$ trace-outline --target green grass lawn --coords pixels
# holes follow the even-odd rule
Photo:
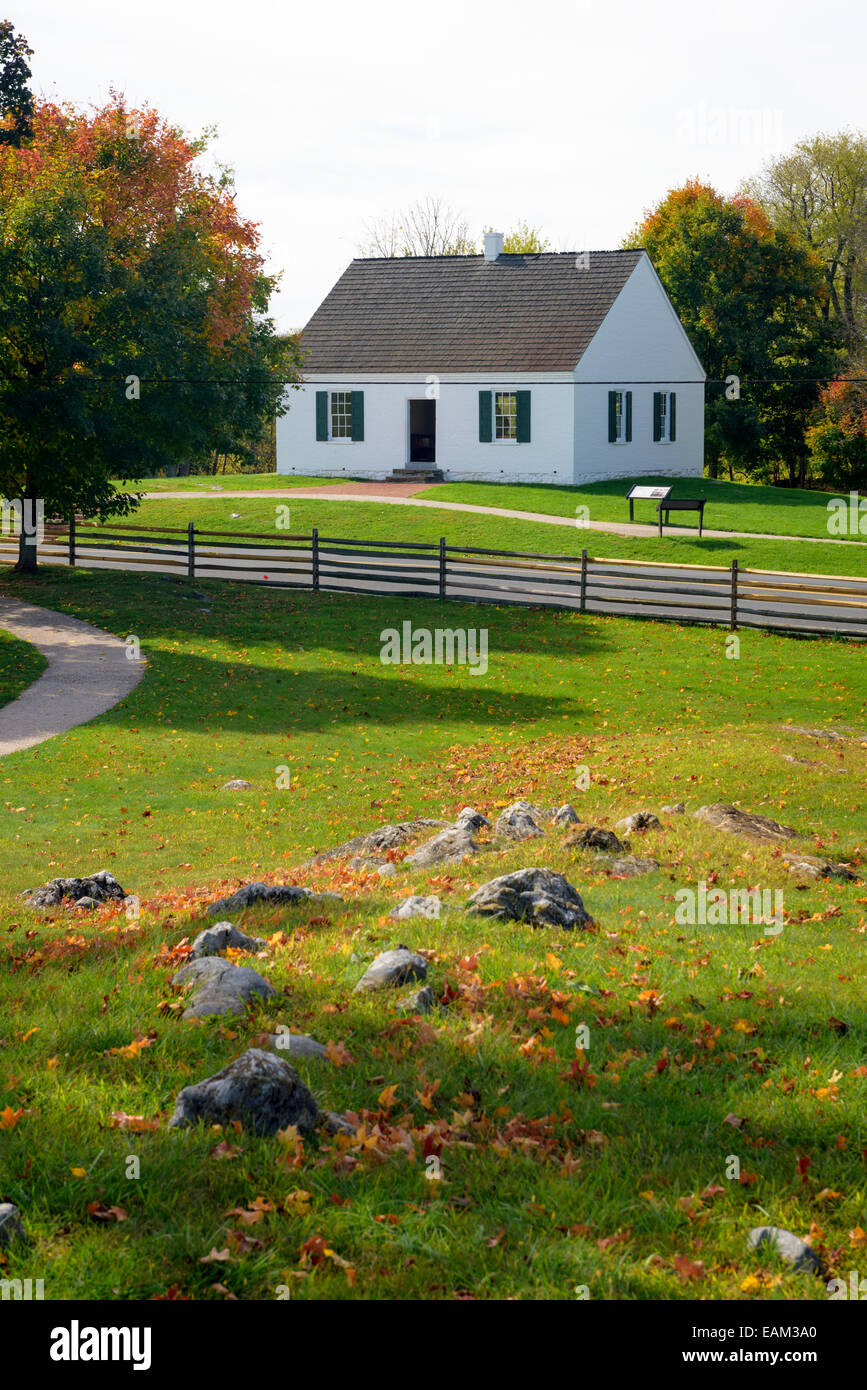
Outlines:
[[[867,547],[827,544],[793,540],[692,538],[665,533],[661,540],[657,537],[630,538],[582,529],[428,508],[402,507],[371,501],[329,501],[323,498],[295,499],[283,504],[274,499],[222,499],[211,498],[145,501],[130,522],[135,525],[185,527],[190,520],[204,530],[273,533],[278,540],[286,531],[277,529],[278,508],[289,506],[292,533],[308,534],[315,525],[322,536],[384,540],[438,541],[444,535],[450,544],[578,557],[585,546],[590,556],[727,566],[736,558],[742,568],[860,576],[867,574]]]
[[[25,589],[31,599],[140,640],[149,668],[129,699],[90,724],[0,762],[5,873],[0,894],[0,1199],[18,1203],[35,1244],[7,1252],[3,1277],[46,1278],[45,1298],[273,1298],[286,1285],[294,1298],[574,1298],[580,1284],[595,1298],[808,1300],[827,1296],[821,1281],[746,1250],[747,1229],[770,1220],[814,1239],[835,1274],[857,1266],[864,1215],[863,885],[801,884],[783,871],[777,850],[722,836],[687,816],[671,816],[633,847],[660,859],[660,871],[633,881],[607,879],[592,857],[565,848],[560,833],[431,874],[402,866],[390,881],[335,865],[301,871],[304,858],[359,831],[416,814],[451,817],[466,803],[492,814],[517,795],[555,806],[570,799],[585,822],[607,825],[639,807],[730,800],[795,825],[803,846],[863,865],[864,742],[854,738],[827,745],[782,726],[867,725],[863,655],[852,646],[743,632],[739,661],[727,660],[722,632],[555,612],[304,594],[196,581],[211,607],[180,583],[149,577],[46,571]],[[177,1089],[218,1069],[279,1022],[335,1044],[334,1061],[297,1063],[322,1108],[353,1111],[367,1123],[366,1141],[257,1139],[245,1134],[166,1130]],[[244,880],[273,877],[341,891],[344,903],[241,918],[270,939],[258,967],[283,992],[250,1018],[189,1026],[177,1018],[168,982],[211,896]],[[575,934],[468,917],[462,905],[477,883],[530,862],[565,871],[598,925]],[[677,926],[674,892],[715,876],[720,886],[782,886],[787,924],[777,938],[748,927]],[[380,632],[404,620],[433,628],[447,612],[448,626],[487,626],[491,656],[483,679],[463,668],[383,666]],[[402,1021],[391,996],[354,997],[352,987],[376,952],[400,941],[428,951],[433,988],[451,1002],[424,1020]],[[34,918],[16,895],[51,875],[109,868],[143,903],[137,922],[109,912]],[[387,910],[410,891],[440,893],[445,919],[389,924]],[[575,1027],[591,1028],[586,1072],[575,1072]],[[429,1180],[424,1148],[439,1152],[442,1180]],[[229,777],[250,779],[248,792],[221,791]],[[278,767],[292,770],[289,790],[276,789]],[[21,581],[2,575],[0,592],[21,592]],[[575,772],[586,765],[590,787],[578,791]]]
[[[732,483],[707,479],[676,479],[660,477],[645,477],[633,479],[618,479],[575,487],[549,485],[484,483],[448,483],[436,492],[418,495],[439,496],[444,500],[573,517],[577,506],[588,506],[591,520],[625,522],[630,519],[627,495],[633,483],[672,486],[672,497],[705,497],[708,503],[704,515],[704,525],[712,529],[822,538],[828,537],[828,500],[844,494]],[[656,523],[656,511],[654,502],[635,502],[635,522]],[[696,524],[687,513],[671,517],[682,525]]]
[[[40,675],[47,665],[47,661],[38,650],[28,643],[12,636],[0,627],[0,707],[17,698]]]
[[[181,477],[149,478],[123,482],[115,481],[114,486],[118,491],[135,492],[240,491],[250,491],[325,486],[333,482],[342,482],[346,479],[331,479],[300,475],[291,477],[274,473],[259,474],[223,474],[214,476],[192,475]]]

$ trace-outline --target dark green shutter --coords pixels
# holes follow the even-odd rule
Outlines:
[[[674,442],[676,437],[676,392],[670,392],[668,400],[669,410],[669,440]]]
[[[516,440],[523,443],[530,442],[531,406],[530,399],[531,395],[530,391],[517,391],[516,396],[516,409],[517,413],[516,424]]]
[[[660,442],[661,438],[661,392],[653,392],[653,442]]]
[[[626,442],[631,442],[632,438],[632,391],[626,391],[626,418],[625,422],[626,434],[625,433]]]
[[[616,426],[617,422],[616,407],[616,392],[612,390],[608,394],[608,442],[612,443],[616,442]]]
[[[351,440],[362,443],[364,439],[364,391],[352,391],[351,396]]]
[[[329,437],[328,426],[328,391],[316,391],[316,440],[320,442],[327,441]]]
[[[479,391],[479,442],[492,442],[492,391]]]

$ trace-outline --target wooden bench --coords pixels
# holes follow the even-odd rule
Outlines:
[[[668,498],[658,504],[659,528],[659,537],[663,535],[663,512],[665,516],[665,521],[668,525],[668,515],[670,511],[699,511],[699,538],[702,534],[703,518],[703,511],[706,504],[706,499],[702,498],[691,499],[687,498]]]

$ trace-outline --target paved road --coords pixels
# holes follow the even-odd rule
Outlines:
[[[592,560],[588,566],[586,611],[729,625],[731,613],[731,572],[705,567]],[[867,636],[867,579],[768,573],[749,571],[738,576],[738,621],[739,625]],[[469,557],[448,553],[447,598],[580,608],[580,561],[515,561],[504,557]],[[368,542],[362,555],[353,547],[320,547],[319,579],[321,589],[388,594],[439,594],[439,558],[434,547],[397,554]],[[311,553],[309,548],[246,545],[242,548],[216,542],[196,545],[195,578],[311,587]],[[119,554],[108,547],[78,547],[78,564],[85,567],[171,574],[187,581],[186,544],[165,542],[158,555],[142,545]],[[66,564],[65,545],[45,545],[39,555],[48,563]]]
[[[48,667],[39,678],[15,700],[0,709],[0,757],[33,746],[95,718],[124,699],[142,678],[146,662],[128,660],[126,644],[119,638],[75,618],[35,606],[17,598],[0,596],[0,625],[15,636],[32,644],[48,659]]]

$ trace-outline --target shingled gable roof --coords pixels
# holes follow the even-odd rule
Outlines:
[[[482,256],[354,259],[302,332],[302,346],[309,351],[304,368],[306,373],[549,371],[573,370],[644,252],[637,250],[588,252],[589,267],[578,268],[575,253],[505,254],[490,263]]]

